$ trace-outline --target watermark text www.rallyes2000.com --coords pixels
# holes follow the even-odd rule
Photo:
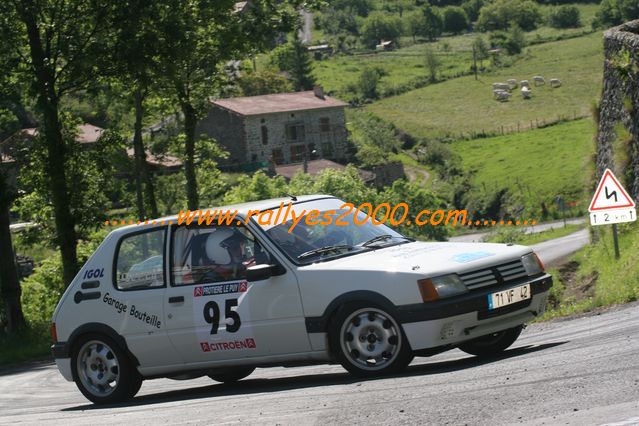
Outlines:
[[[344,203],[339,210],[332,210],[320,211],[316,209],[306,210],[296,213],[291,203],[286,204],[282,202],[278,208],[265,210],[249,210],[245,217],[238,217],[238,210],[221,209],[193,210],[179,211],[176,222],[179,225],[224,225],[229,226],[235,224],[239,225],[248,223],[251,218],[257,221],[260,225],[273,226],[290,222],[289,233],[302,221],[309,226],[321,225],[350,226],[351,222],[344,220],[353,213],[352,224],[363,225],[369,221],[374,225],[388,224],[392,226],[408,225],[425,226],[469,226],[473,224],[477,226],[514,225],[536,225],[536,220],[502,220],[498,221],[490,219],[469,220],[467,210],[426,209],[420,210],[411,220],[409,214],[410,209],[407,203],[402,202],[392,206],[388,203],[381,203],[376,205],[366,202],[356,206],[351,203]],[[160,225],[173,224],[173,220],[151,220],[139,221],[112,220],[105,221],[105,225],[144,224]]]

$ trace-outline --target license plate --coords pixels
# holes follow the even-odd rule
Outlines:
[[[489,310],[495,309],[529,299],[531,298],[530,287],[530,283],[525,285],[494,293],[488,295],[488,300]]]

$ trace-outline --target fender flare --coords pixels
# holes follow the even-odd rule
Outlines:
[[[130,351],[124,337],[116,332],[114,329],[107,325],[102,323],[87,323],[80,326],[73,331],[66,342],[60,342],[53,345],[54,358],[70,358],[75,344],[80,337],[89,334],[100,334],[110,338],[115,341],[133,362],[136,367],[140,365],[139,361],[135,355]]]
[[[397,307],[386,297],[376,292],[368,290],[358,290],[342,294],[329,303],[322,315],[317,317],[306,317],[305,322],[307,333],[320,333],[327,332],[329,323],[331,319],[341,306],[347,303],[356,302],[369,302],[382,308],[395,317],[397,317]]]

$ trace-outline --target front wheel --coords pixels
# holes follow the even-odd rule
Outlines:
[[[130,399],[139,391],[142,383],[142,378],[124,351],[111,339],[105,336],[98,335],[82,337],[75,345],[72,356],[72,370],[73,378],[78,388],[86,398],[97,404],[117,403]]]
[[[235,382],[247,377],[252,374],[255,369],[254,367],[249,367],[245,368],[240,368],[230,369],[226,371],[209,374],[210,378],[216,381],[224,383],[230,383]]]
[[[356,376],[367,377],[388,373],[398,372],[406,368],[413,358],[411,349],[401,327],[391,314],[382,309],[367,303],[351,303],[342,307],[333,321],[329,336],[331,349],[344,368]]]
[[[512,345],[517,339],[523,329],[523,325],[517,327],[494,333],[474,339],[459,346],[459,349],[469,354],[481,357],[488,357],[497,355]]]

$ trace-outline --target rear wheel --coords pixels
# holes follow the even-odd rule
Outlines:
[[[140,389],[142,382],[142,378],[124,351],[111,339],[105,336],[96,335],[83,337],[75,344],[72,356],[72,370],[73,378],[78,388],[86,398],[97,404],[101,404],[121,402],[132,398]]]
[[[347,304],[340,309],[332,324],[332,329],[329,333],[331,347],[334,354],[346,370],[355,375],[362,377],[366,377],[401,371],[412,361],[413,355],[410,347],[401,327],[391,314],[382,309],[371,304],[362,302]]]
[[[502,352],[513,344],[517,339],[523,329],[523,326],[519,326],[514,328],[505,330],[480,337],[465,343],[459,346],[459,349],[469,354],[481,357],[488,357],[496,355]]]
[[[230,369],[226,371],[209,374],[210,378],[216,381],[224,383],[230,383],[235,382],[247,377],[254,372],[255,368],[253,367],[249,367],[245,368],[238,368]]]

